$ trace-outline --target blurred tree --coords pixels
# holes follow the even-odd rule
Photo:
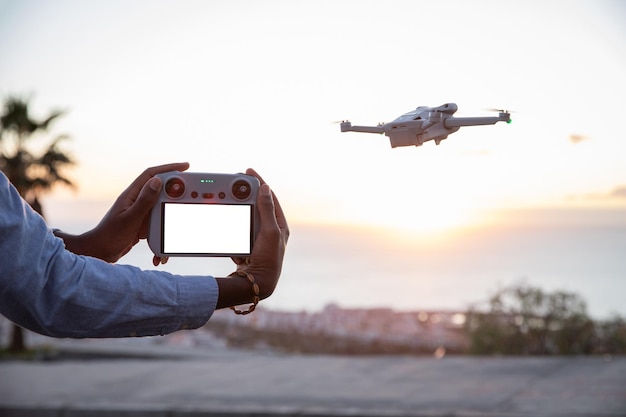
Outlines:
[[[598,326],[598,341],[597,352],[604,354],[626,354],[626,320],[616,314],[614,317],[606,321],[601,322]]]
[[[59,144],[69,136],[63,135],[57,136],[43,145],[34,143],[38,137],[47,132],[51,123],[64,114],[60,111],[54,111],[40,120],[32,118],[29,113],[29,99],[11,96],[5,99],[4,108],[0,116],[0,169],[4,172],[23,198],[39,213],[43,216],[43,212],[39,198],[42,193],[49,191],[57,184],[73,186],[72,181],[63,175],[63,169],[74,163],[71,157],[60,149]],[[14,326],[9,345],[9,351],[17,352],[25,350],[24,339],[22,329],[18,326]]]
[[[469,311],[467,325],[470,338],[470,352],[477,354],[519,354],[523,355],[558,354],[581,354],[592,353],[594,345],[595,331],[593,322],[586,313],[586,304],[577,294],[560,291],[549,293],[525,284],[518,284],[497,291],[489,300],[487,311]]]

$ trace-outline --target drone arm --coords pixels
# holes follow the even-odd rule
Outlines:
[[[341,131],[344,132],[351,131],[355,132],[374,133],[382,134],[384,131],[382,127],[378,126],[354,126],[349,122],[343,122],[341,125]]]
[[[444,127],[448,129],[456,128],[466,126],[489,125],[494,124],[500,121],[510,122],[510,115],[507,113],[502,113],[497,117],[465,117],[461,118],[451,117],[444,119]]]

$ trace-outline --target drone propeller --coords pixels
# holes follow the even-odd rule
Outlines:
[[[484,110],[488,111],[502,113],[514,113],[514,111],[506,110],[507,109],[493,108],[487,108]]]

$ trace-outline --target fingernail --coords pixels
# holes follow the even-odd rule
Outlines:
[[[267,196],[271,194],[271,192],[270,188],[267,184],[263,184],[260,189],[262,195]]]
[[[155,191],[159,191],[161,187],[161,180],[158,178],[151,178],[148,183],[149,187],[153,190]]]

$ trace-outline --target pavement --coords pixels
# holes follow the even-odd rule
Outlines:
[[[286,355],[269,352],[239,351],[222,348],[198,350],[119,346],[56,348],[56,354],[41,360],[0,360],[0,416],[48,416],[52,417],[107,416],[157,417],[196,416],[291,416],[314,417],[322,416],[383,417],[407,416],[440,417],[577,417],[584,416],[605,417],[626,416],[626,357],[492,357],[446,356],[442,357],[378,356],[363,357]]]

